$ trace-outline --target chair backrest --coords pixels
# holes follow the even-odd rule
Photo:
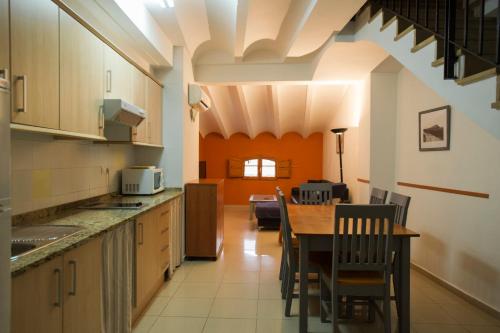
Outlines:
[[[337,204],[335,211],[333,253],[333,264],[334,278],[336,279],[339,270],[358,271],[375,271],[384,272],[390,274],[392,259],[392,244],[394,223],[396,207],[393,205],[378,205],[374,204],[364,205],[359,205]]]
[[[300,204],[311,205],[329,205],[333,204],[332,183],[305,183],[300,185],[299,200]]]
[[[371,191],[369,204],[385,204],[388,193],[388,191],[373,187]]]
[[[393,192],[392,192],[389,200],[389,204],[392,204],[396,206],[396,211],[395,224],[398,224],[403,226],[404,228],[406,225],[407,215],[411,197],[400,194]]]
[[[280,215],[282,232],[284,251],[288,263],[292,270],[294,270],[295,261],[293,258],[293,253],[292,234],[288,214],[286,199],[282,191],[277,187],[276,189],[278,201],[280,209]]]

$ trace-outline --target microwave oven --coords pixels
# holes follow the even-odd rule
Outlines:
[[[164,190],[164,177],[162,168],[157,168],[153,166],[132,166],[134,167],[127,168],[122,171],[122,194],[137,195],[150,195],[155,194]]]

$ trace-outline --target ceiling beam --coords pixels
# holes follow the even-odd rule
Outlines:
[[[306,138],[310,135],[311,129],[311,122],[312,104],[313,90],[313,86],[309,85],[306,85],[306,94],[305,105],[304,118],[304,122],[302,134],[303,137]]]
[[[255,138],[256,134],[251,120],[250,114],[247,107],[246,100],[243,90],[240,84],[236,86],[228,86],[229,93],[234,110],[239,110],[243,117],[245,122],[246,130],[248,135],[251,139]]]
[[[238,0],[237,11],[236,29],[235,44],[235,57],[242,57],[244,52],[245,40],[246,31],[248,14],[249,0]]]
[[[195,81],[199,83],[212,84],[218,83],[249,82],[254,81],[258,82],[281,81],[308,81],[312,80],[317,64],[309,62],[307,63],[257,64],[248,64],[243,63],[237,64],[214,64],[198,65],[194,67],[194,73]]]
[[[224,125],[224,121],[223,118],[219,112],[217,108],[217,103],[215,99],[213,98],[209,88],[204,86],[202,88],[204,92],[205,92],[212,102],[210,110],[207,112],[211,112],[219,128],[219,133],[221,133],[225,139],[229,139],[229,135],[228,133],[227,126]]]
[[[313,10],[317,3],[317,0],[301,0],[297,1],[292,1],[288,12],[282,25],[277,41],[280,47],[279,51],[282,58],[286,58],[295,41],[303,29]]]
[[[279,110],[278,95],[278,91],[277,86],[273,85],[268,85],[267,87],[266,85],[267,91],[267,106],[268,112],[272,112],[273,116],[274,124],[274,132],[275,136],[279,139],[282,135],[281,130]]]

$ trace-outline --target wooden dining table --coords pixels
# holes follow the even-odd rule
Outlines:
[[[334,227],[335,205],[288,205],[288,212],[291,229],[299,241],[299,269],[300,279],[299,302],[299,333],[306,333],[308,329],[308,280],[309,262],[308,260],[310,251],[333,251],[333,237]],[[395,253],[394,278],[396,302],[399,323],[398,327],[400,333],[410,333],[410,239],[421,235],[411,230],[400,225],[395,225],[393,233],[393,249]]]

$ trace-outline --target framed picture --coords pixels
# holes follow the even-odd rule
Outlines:
[[[437,108],[419,112],[419,151],[427,151],[450,150],[450,125],[451,109],[449,105]]]

